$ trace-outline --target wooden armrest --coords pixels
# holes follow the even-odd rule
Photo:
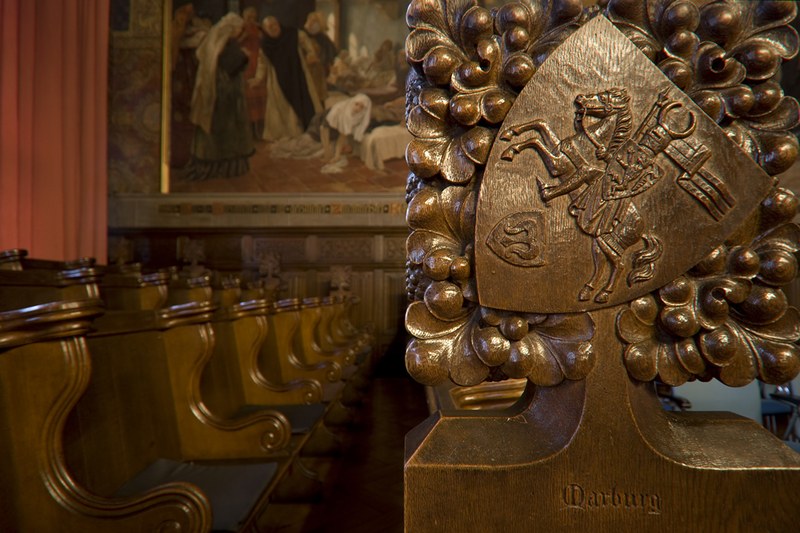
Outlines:
[[[198,275],[191,275],[183,272],[178,275],[171,278],[169,285],[168,296],[166,304],[171,306],[184,304],[192,302],[212,301],[212,290],[211,286],[210,275],[206,273]]]
[[[94,268],[80,268],[72,270],[6,270],[0,269],[0,286],[3,292],[3,297],[0,301],[0,310],[11,310],[42,303],[46,303],[63,300],[96,299],[99,294],[97,284],[99,274]]]
[[[122,311],[151,310],[159,309],[166,304],[168,288],[169,274],[163,271],[143,274],[138,268],[125,271],[108,273],[104,276],[100,288],[102,296],[109,309]]]
[[[326,407],[320,403],[308,405],[274,405],[272,407],[283,414],[287,419],[291,426],[293,435],[304,434],[310,432],[323,417],[325,413]],[[262,405],[246,405],[240,410],[240,414],[246,414],[256,412],[264,408]]]
[[[35,342],[82,335],[90,330],[92,319],[102,313],[102,303],[96,299],[52,302],[14,310],[0,312],[0,349],[6,349]]]
[[[70,270],[95,267],[96,262],[95,258],[90,257],[85,257],[74,260],[67,261],[45,260],[28,258],[28,252],[24,249],[11,249],[0,251],[0,270],[33,270],[37,269],[48,270]]]

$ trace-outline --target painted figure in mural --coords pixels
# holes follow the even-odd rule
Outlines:
[[[248,64],[244,74],[246,99],[249,119],[251,124],[254,138],[261,139],[264,128],[266,105],[266,87],[264,71],[263,67],[259,69],[260,43],[262,34],[258,22],[257,11],[255,7],[247,7],[241,12],[244,21],[242,47],[248,58]]]
[[[249,170],[249,157],[254,153],[252,131],[247,113],[243,76],[248,64],[248,57],[242,47],[243,33],[243,19],[235,13],[228,13],[215,24],[197,49],[198,71],[191,102],[191,120],[196,126],[192,143],[191,160],[186,170],[186,179],[200,180],[218,177],[232,177],[242,175]]]
[[[337,48],[326,32],[327,28],[324,16],[321,12],[316,11],[309,13],[304,26],[304,31],[306,38],[301,40],[306,42],[306,49],[310,49],[310,53],[306,53],[305,57],[315,85],[320,101],[324,103],[328,95],[327,80],[332,65],[337,53]]]
[[[190,1],[185,1],[177,0],[173,7],[173,15],[171,23],[171,64],[173,71],[178,60],[179,56],[181,42],[186,35],[189,25],[194,16],[194,4]]]
[[[262,20],[262,28],[265,34],[261,42],[261,47],[265,57],[273,67],[277,81],[283,96],[293,110],[300,122],[302,128],[301,133],[307,128],[315,114],[322,111],[322,104],[318,97],[313,83],[310,83],[311,76],[300,47],[300,31],[295,28],[283,27],[277,18],[270,16]],[[269,122],[269,102],[272,92],[268,90],[268,106],[267,119]],[[280,138],[272,134],[265,132],[265,138]]]
[[[263,71],[266,84],[265,122],[261,137],[264,141],[273,141],[297,137],[303,133],[304,127],[293,105],[284,93],[275,66],[262,48],[259,57],[259,71]],[[269,16],[263,19],[261,27],[266,39],[279,40],[282,29],[276,17]]]
[[[197,70],[197,59],[194,53],[196,48],[185,45],[192,35],[191,22],[195,15],[193,2],[176,0],[173,6],[173,17],[171,23],[171,115],[170,167],[179,168],[185,166],[190,158],[190,148],[194,127],[189,118],[191,97]]]
[[[352,94],[358,91],[363,85],[363,78],[358,72],[353,64],[352,57],[347,49],[343,49],[337,55],[331,68],[328,78],[328,84],[345,93]]]
[[[327,96],[327,88],[325,83],[322,65],[320,61],[315,41],[314,42],[303,29],[297,30],[298,48],[306,84],[314,106],[315,115],[324,109],[324,103]]]
[[[170,168],[183,168],[191,161],[191,146],[195,128],[195,124],[191,121],[191,103],[198,67],[197,49],[212,27],[210,19],[201,18],[195,1],[176,0],[173,4],[173,15],[171,23],[170,48],[171,54],[171,110],[170,114],[171,130],[169,157]]]
[[[394,46],[391,40],[388,39],[383,41],[380,47],[376,51],[372,60],[365,74],[367,81],[369,87],[383,87],[396,84],[395,73],[395,59]]]
[[[329,35],[329,27],[323,12],[316,11],[309,14],[306,22],[304,28],[307,33],[317,44],[320,59],[325,71],[326,76],[330,75],[330,70],[339,50]]]
[[[356,142],[361,142],[370,123],[371,111],[371,99],[364,94],[360,93],[352,97],[344,99],[333,105],[325,114],[320,127],[320,137],[324,150],[323,159],[331,163],[338,162],[343,153],[348,137],[352,137]],[[333,137],[335,137],[335,145],[332,146]]]

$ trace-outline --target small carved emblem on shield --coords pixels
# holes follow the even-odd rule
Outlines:
[[[544,231],[544,216],[541,211],[527,212],[514,213],[506,217],[497,224],[487,239],[487,246],[499,257],[510,264],[522,267],[538,267],[546,264],[544,255],[546,250],[546,235]]]

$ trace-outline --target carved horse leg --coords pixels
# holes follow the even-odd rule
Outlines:
[[[534,139],[514,144],[505,150],[501,155],[501,159],[510,161],[522,151],[529,148],[533,148],[538,152],[550,174],[555,177],[559,176],[574,168],[568,158],[562,152],[555,153],[538,139]]]
[[[608,265],[612,268],[608,281],[601,291],[595,297],[596,303],[606,303],[615,288],[623,268],[622,255],[618,253],[606,244],[599,237],[594,240],[605,257]]]
[[[500,134],[500,139],[504,141],[509,141],[515,137],[527,132],[534,130],[546,125],[542,119],[538,119],[533,121],[508,128]]]
[[[601,280],[605,277],[608,264],[607,254],[601,249],[599,241],[596,237],[592,242],[592,254],[594,266],[594,270],[591,278],[583,287],[579,293],[578,298],[581,301],[588,301],[596,287],[600,285]]]
[[[611,270],[609,278],[603,288],[595,297],[596,303],[606,303],[615,287],[622,269],[622,257],[609,247],[603,243],[599,236],[593,240],[592,247],[592,252],[594,267],[593,275],[587,283],[581,289],[578,296],[579,301],[588,301],[596,288],[601,284],[607,273],[609,266]]]
[[[552,151],[561,145],[562,141],[546,122],[542,121],[535,121],[532,123],[532,128],[539,132],[544,142]],[[568,137],[565,141],[567,141],[572,138]]]
[[[644,227],[642,219],[634,205],[629,203],[624,210],[622,218],[616,223],[610,233],[596,237],[595,241],[606,257],[611,268],[611,273],[605,287],[595,296],[595,301],[599,303],[606,303],[614,290],[624,269],[623,260],[624,251],[630,248],[642,238]],[[607,234],[618,246],[612,247],[604,238]]]
[[[525,141],[513,144],[503,151],[501,155],[501,159],[508,161],[513,161],[514,157],[524,150],[532,147],[535,142],[539,142],[538,139],[534,140]]]

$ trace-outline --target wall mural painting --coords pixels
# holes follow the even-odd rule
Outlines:
[[[169,192],[297,193],[302,192],[403,192],[406,178],[405,147],[411,139],[404,124],[406,63],[403,49],[406,32],[404,0],[173,0],[165,11],[165,59],[170,75],[165,76],[164,129],[165,140],[163,170],[169,174]]]

